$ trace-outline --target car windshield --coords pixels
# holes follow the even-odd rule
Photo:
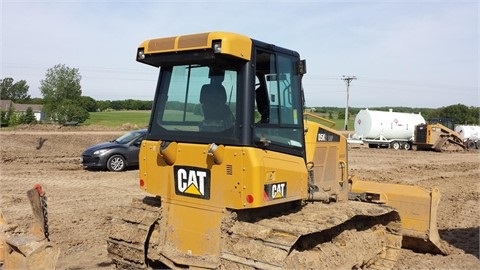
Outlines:
[[[128,142],[142,134],[141,133],[140,131],[134,131],[127,133],[116,139],[113,141],[122,144],[128,143]]]

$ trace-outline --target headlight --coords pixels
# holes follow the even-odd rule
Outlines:
[[[212,45],[214,53],[221,53],[221,40],[216,40],[218,41],[213,41],[213,44]]]
[[[137,60],[145,60],[144,48],[139,48],[137,54]]]
[[[97,150],[92,154],[97,155],[101,155],[108,151],[110,149],[99,149],[101,150]]]

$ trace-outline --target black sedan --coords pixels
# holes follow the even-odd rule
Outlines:
[[[146,137],[147,129],[142,129],[129,132],[118,138],[112,141],[94,145],[88,148],[82,153],[81,162],[86,169],[107,169],[110,171],[122,171],[131,166],[138,166],[139,157],[139,151],[142,140]]]

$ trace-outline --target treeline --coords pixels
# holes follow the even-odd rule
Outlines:
[[[128,99],[124,100],[117,100],[109,101],[111,100],[101,101],[96,101],[96,106],[94,111],[117,110],[151,110],[152,108],[153,101],[135,100],[131,99]]]
[[[480,107],[468,106],[461,104],[457,104],[438,108],[398,107],[368,107],[369,110],[387,111],[392,110],[396,112],[421,114],[426,120],[439,117],[444,118],[452,118],[456,124],[475,125],[480,125]],[[88,112],[95,112],[111,110],[151,110],[153,105],[153,101],[137,100],[132,99],[120,100],[96,100],[90,97],[85,96],[81,96],[81,106]],[[331,119],[345,119],[345,108],[339,107],[324,107],[310,107],[315,112],[324,115]],[[187,111],[198,115],[202,114],[200,104],[187,104]],[[183,110],[184,103],[172,101],[167,103],[167,109],[178,110]],[[349,119],[354,118],[359,111],[366,107],[349,107]],[[20,101],[19,103],[38,104],[43,104],[42,98],[34,98]]]
[[[81,106],[88,112],[94,112],[110,110],[151,110],[152,108],[153,101],[137,100],[132,99],[120,100],[96,100],[88,96],[80,96],[80,102]],[[21,104],[34,104],[43,105],[45,101],[41,98],[26,98],[28,99],[16,100],[11,100],[16,103]]]
[[[457,104],[444,107],[436,108],[399,107],[368,107],[369,110],[387,111],[392,110],[395,112],[410,113],[419,113],[427,120],[434,118],[451,118],[456,124],[463,125],[480,125],[480,107],[468,106],[461,104]],[[313,107],[316,113],[324,114],[333,119],[333,118],[344,119],[345,117],[345,108],[337,107]],[[359,108],[353,107],[349,107],[349,119],[352,119],[360,110],[365,109],[365,107]]]
[[[59,64],[52,68],[48,69],[40,87],[43,98],[32,98],[28,93],[29,85],[23,80],[15,82],[13,78],[4,78],[0,80],[0,100],[8,100],[20,104],[42,104],[46,121],[63,124],[68,123],[82,123],[89,118],[89,113],[110,110],[151,110],[153,106],[153,101],[148,101],[131,99],[121,100],[96,100],[88,96],[83,96],[80,83],[81,77],[78,69]],[[393,107],[370,107],[369,110],[376,110],[387,111],[391,109],[396,112],[415,113],[420,113],[427,121],[432,118],[451,118],[457,124],[480,125],[480,107],[468,106],[457,104],[439,108]],[[30,111],[25,112],[24,115],[16,115],[12,110],[3,112],[0,107],[0,123],[35,123]],[[345,119],[345,108],[339,107],[315,107],[310,109],[331,119],[335,118],[340,119]],[[187,111],[197,115],[202,114],[200,104],[187,104]],[[168,109],[184,109],[184,102],[168,102]],[[348,119],[352,119],[363,108],[349,107]]]
[[[32,98],[29,94],[29,86],[25,80],[16,81],[12,78],[8,77],[0,79],[0,100],[8,100],[20,104],[43,104],[42,112],[45,116],[42,121],[54,122],[62,124],[71,123],[82,123],[89,118],[89,113],[110,110],[151,110],[154,102],[133,99],[119,100],[96,100],[88,96],[82,95],[81,84],[81,76],[78,68],[71,68],[60,63],[46,70],[45,78],[40,81],[40,91],[43,98]],[[426,120],[438,117],[444,117],[453,119],[458,124],[480,125],[480,107],[470,107],[460,104],[437,108],[383,107],[371,107],[370,110],[378,110],[387,111],[391,109],[396,112],[421,113]],[[0,107],[0,124],[35,123],[35,119],[30,111],[25,111],[24,115],[13,112],[11,108],[4,112]],[[310,109],[330,118],[345,119],[345,108],[337,107],[315,107]],[[201,114],[201,106],[197,104],[187,104],[187,111],[197,114]],[[169,102],[167,105],[169,109],[184,109],[182,102]],[[362,108],[349,107],[348,119],[352,119]]]

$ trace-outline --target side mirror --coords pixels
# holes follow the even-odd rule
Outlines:
[[[296,70],[298,75],[302,75],[306,74],[307,70],[306,72],[306,61],[305,59],[303,60],[297,61],[296,64]]]

